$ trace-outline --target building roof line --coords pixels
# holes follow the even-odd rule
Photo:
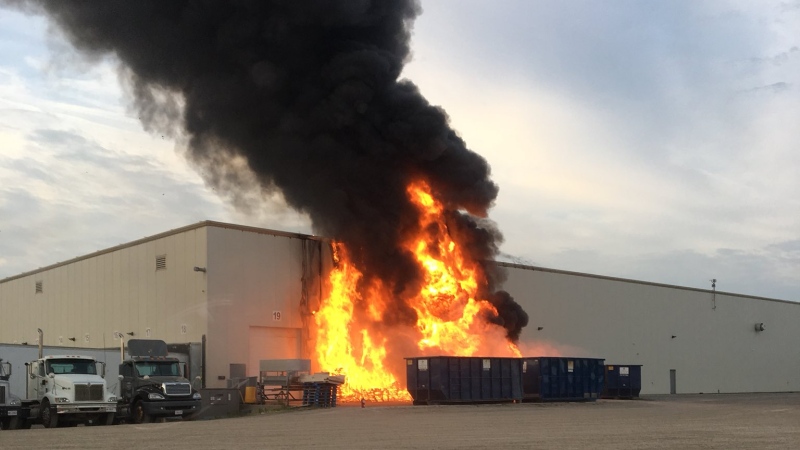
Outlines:
[[[276,236],[319,241],[329,241],[329,238],[312,235],[228,223],[209,220],[199,222],[177,228],[98,251],[5,278],[0,279],[0,283],[22,278],[59,267],[141,244],[188,231],[204,227],[211,227],[236,230]],[[710,293],[741,298],[755,299],[800,305],[800,302],[742,294],[681,286],[622,278],[547,268],[508,262],[492,261],[496,265],[503,267],[508,267],[534,271],[538,271],[600,279],[684,290]]]
[[[754,299],[785,303],[796,305],[800,305],[800,302],[736,293],[675,285],[616,277],[562,270],[526,265],[515,263],[495,261],[494,263],[499,266],[526,270],[537,271],[576,276],[614,281],[635,284],[652,286],[691,291],[750,299]]]
[[[255,227],[208,220],[177,228],[104,249],[56,263],[52,264],[5,278],[0,279],[0,283],[22,278],[59,267],[113,252],[138,245],[196,229],[204,227],[212,227],[237,230],[283,237],[312,240],[324,241],[328,239],[317,236]]]

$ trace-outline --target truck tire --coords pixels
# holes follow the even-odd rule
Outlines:
[[[153,418],[144,411],[143,403],[141,399],[138,399],[134,404],[131,410],[132,421],[137,424],[150,423]]]
[[[51,408],[48,400],[44,399],[41,404],[40,409],[40,418],[43,425],[47,428],[58,428],[58,416],[55,410],[55,408]]]
[[[7,430],[12,429],[11,426],[11,419],[9,418],[5,419],[0,419],[0,430]]]

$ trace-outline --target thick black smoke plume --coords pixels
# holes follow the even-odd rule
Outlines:
[[[188,138],[189,158],[198,166],[208,183],[235,194],[240,161],[245,160],[264,190],[279,189],[289,204],[310,216],[315,231],[344,242],[356,265],[397,288],[398,297],[420,279],[412,256],[399,246],[403,236],[417,227],[417,212],[407,198],[406,187],[412,179],[425,179],[449,211],[449,221],[480,259],[495,256],[500,236],[493,228],[480,227],[472,216],[485,217],[499,190],[490,179],[488,162],[468,148],[449,126],[445,111],[428,103],[412,82],[398,79],[409,54],[410,29],[421,9],[415,0],[233,0],[229,1],[177,0],[4,0],[25,9],[45,14],[79,51],[92,56],[113,55],[120,61],[122,77],[130,88],[139,117],[148,131],[175,128]],[[502,310],[496,322],[515,325],[508,329],[510,338],[518,337],[521,320],[510,320]],[[401,301],[394,309],[401,321],[414,321]],[[506,294],[496,307],[520,309]]]

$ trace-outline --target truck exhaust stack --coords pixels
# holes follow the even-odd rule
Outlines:
[[[37,329],[39,337],[38,342],[38,357],[39,359],[43,358],[43,333],[42,329],[39,328]]]

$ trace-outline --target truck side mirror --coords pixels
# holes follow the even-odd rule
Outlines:
[[[104,378],[106,373],[106,364],[103,362],[98,362],[101,366],[101,377]]]

